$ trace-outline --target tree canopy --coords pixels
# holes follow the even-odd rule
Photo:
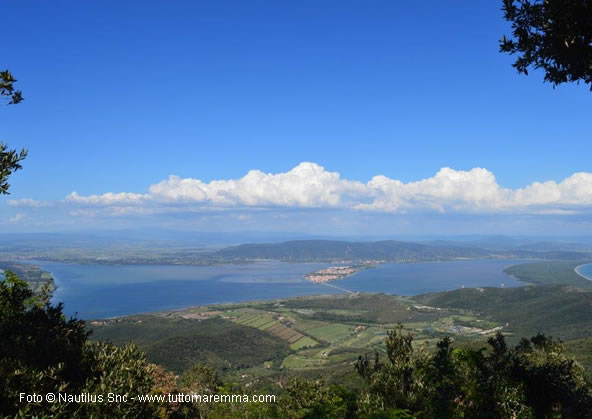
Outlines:
[[[9,190],[10,186],[7,180],[12,173],[22,168],[20,162],[25,159],[28,150],[22,149],[19,153],[15,150],[10,150],[5,143],[0,142],[0,194],[9,194]],[[13,86],[17,81],[14,77],[8,70],[0,71],[0,96],[8,101],[8,105],[19,104],[23,99],[22,92]]]
[[[554,87],[562,83],[572,82],[589,84],[592,91],[592,1],[588,0],[503,0],[504,18],[512,23],[512,37],[503,36],[500,42],[500,51],[518,56],[513,64],[519,73],[527,75],[530,67],[545,70],[544,80],[553,84]]]
[[[465,347],[453,348],[451,337],[445,337],[437,343],[435,351],[418,350],[412,345],[413,337],[410,333],[404,333],[401,325],[386,336],[386,361],[381,360],[377,353],[373,360],[367,356],[359,358],[356,368],[367,384],[363,394],[358,400],[358,412],[362,417],[375,415],[380,412],[390,417],[402,410],[423,418],[498,418],[548,418],[553,417],[586,418],[592,410],[592,390],[581,367],[565,355],[562,343],[541,334],[528,339],[523,339],[513,348],[508,347],[505,336],[500,333],[488,339],[488,347],[473,349]]]

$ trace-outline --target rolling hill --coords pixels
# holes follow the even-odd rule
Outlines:
[[[214,253],[214,257],[224,259],[270,259],[296,262],[301,261],[363,260],[410,261],[428,261],[445,260],[459,258],[468,258],[487,257],[492,254],[488,251],[476,248],[457,246],[435,246],[416,243],[389,240],[372,242],[355,242],[328,240],[298,240],[279,243],[255,244],[245,244],[222,249]]]

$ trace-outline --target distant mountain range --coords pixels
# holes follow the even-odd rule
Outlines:
[[[378,260],[402,262],[452,260],[462,258],[507,257],[553,259],[587,259],[590,255],[581,252],[565,251],[553,251],[541,252],[517,249],[501,251],[489,250],[472,246],[461,246],[441,243],[432,245],[389,240],[372,242],[354,242],[330,240],[297,240],[280,243],[244,244],[225,248],[212,253],[213,258],[245,260],[267,259],[297,262],[305,261],[368,260]]]
[[[158,239],[143,238],[132,232],[121,232],[110,234],[58,234],[54,233],[0,234],[0,259],[20,258],[74,263],[125,264],[171,264],[204,265],[247,262],[254,260],[266,259],[293,262],[321,262],[376,260],[391,262],[414,262],[496,257],[517,258],[531,258],[553,260],[592,260],[592,241],[540,240],[501,237],[463,238],[467,240],[434,240],[423,242],[395,240],[370,240],[354,238],[300,237],[293,235],[281,241],[283,234],[271,237],[265,233],[258,237],[248,234],[241,236],[186,232],[183,236],[164,234]]]

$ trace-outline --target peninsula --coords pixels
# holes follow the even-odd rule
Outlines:
[[[325,269],[321,269],[306,275],[305,276],[306,279],[314,283],[325,283],[332,281],[346,278],[364,269],[367,269],[375,266],[382,261],[369,261],[362,264],[338,266],[333,266]]]

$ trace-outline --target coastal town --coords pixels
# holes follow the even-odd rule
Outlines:
[[[361,264],[355,265],[335,266],[324,269],[318,270],[309,274],[305,275],[306,279],[314,283],[326,283],[332,281],[346,278],[362,270],[377,266],[375,265],[381,261],[368,261]]]

